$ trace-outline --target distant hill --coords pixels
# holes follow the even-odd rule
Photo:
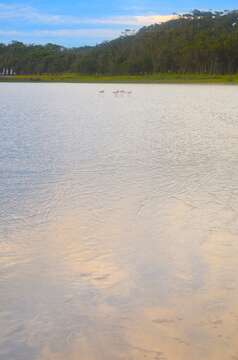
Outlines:
[[[223,74],[232,74],[238,72],[238,10],[219,12],[204,12],[195,9],[192,13],[182,15],[176,19],[160,24],[156,24],[140,29],[136,34],[130,35],[125,34],[118,39],[92,47],[83,47],[67,49],[57,45],[49,44],[44,46],[38,45],[26,45],[15,41],[8,45],[0,44],[0,73],[10,71],[19,74],[78,72],[85,74],[143,74],[165,72]]]

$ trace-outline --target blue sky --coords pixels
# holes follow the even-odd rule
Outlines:
[[[0,0],[0,42],[7,42],[14,40],[22,41],[28,43],[55,43],[66,46],[72,46],[91,45],[115,38],[121,34],[123,30],[127,28],[135,30],[141,27],[152,23],[165,21],[171,17],[174,12],[181,13],[189,11],[196,8],[206,10],[210,9],[221,10],[238,8],[238,0],[160,0],[80,0],[76,1],[62,0],[13,0],[15,1]]]

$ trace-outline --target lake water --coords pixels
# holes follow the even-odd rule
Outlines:
[[[2,84],[0,91],[0,360],[7,360],[234,360],[238,359],[238,152],[238,87],[208,85],[107,85],[73,84]],[[113,94],[122,88],[126,93]]]

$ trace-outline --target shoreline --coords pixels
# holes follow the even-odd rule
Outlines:
[[[0,77],[0,82],[14,82],[12,83],[20,82],[59,83],[100,83],[136,84],[204,84],[223,84],[238,85],[238,74],[234,75],[218,75],[196,74],[167,74],[141,75],[115,75],[111,76],[107,75],[82,75],[70,73],[62,74],[22,75],[8,76]]]

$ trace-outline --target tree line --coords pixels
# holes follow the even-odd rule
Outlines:
[[[137,74],[150,74],[164,72],[221,74],[232,74],[238,72],[238,10],[218,12],[194,10],[190,13],[181,15],[176,19],[160,24],[144,27],[135,33],[126,32],[120,37],[112,41],[106,42],[96,46],[89,47],[67,48],[53,44],[41,45],[26,45],[17,41],[7,44],[0,44],[0,70],[9,69],[18,74],[34,74],[76,72],[83,74],[106,74],[110,75]]]

